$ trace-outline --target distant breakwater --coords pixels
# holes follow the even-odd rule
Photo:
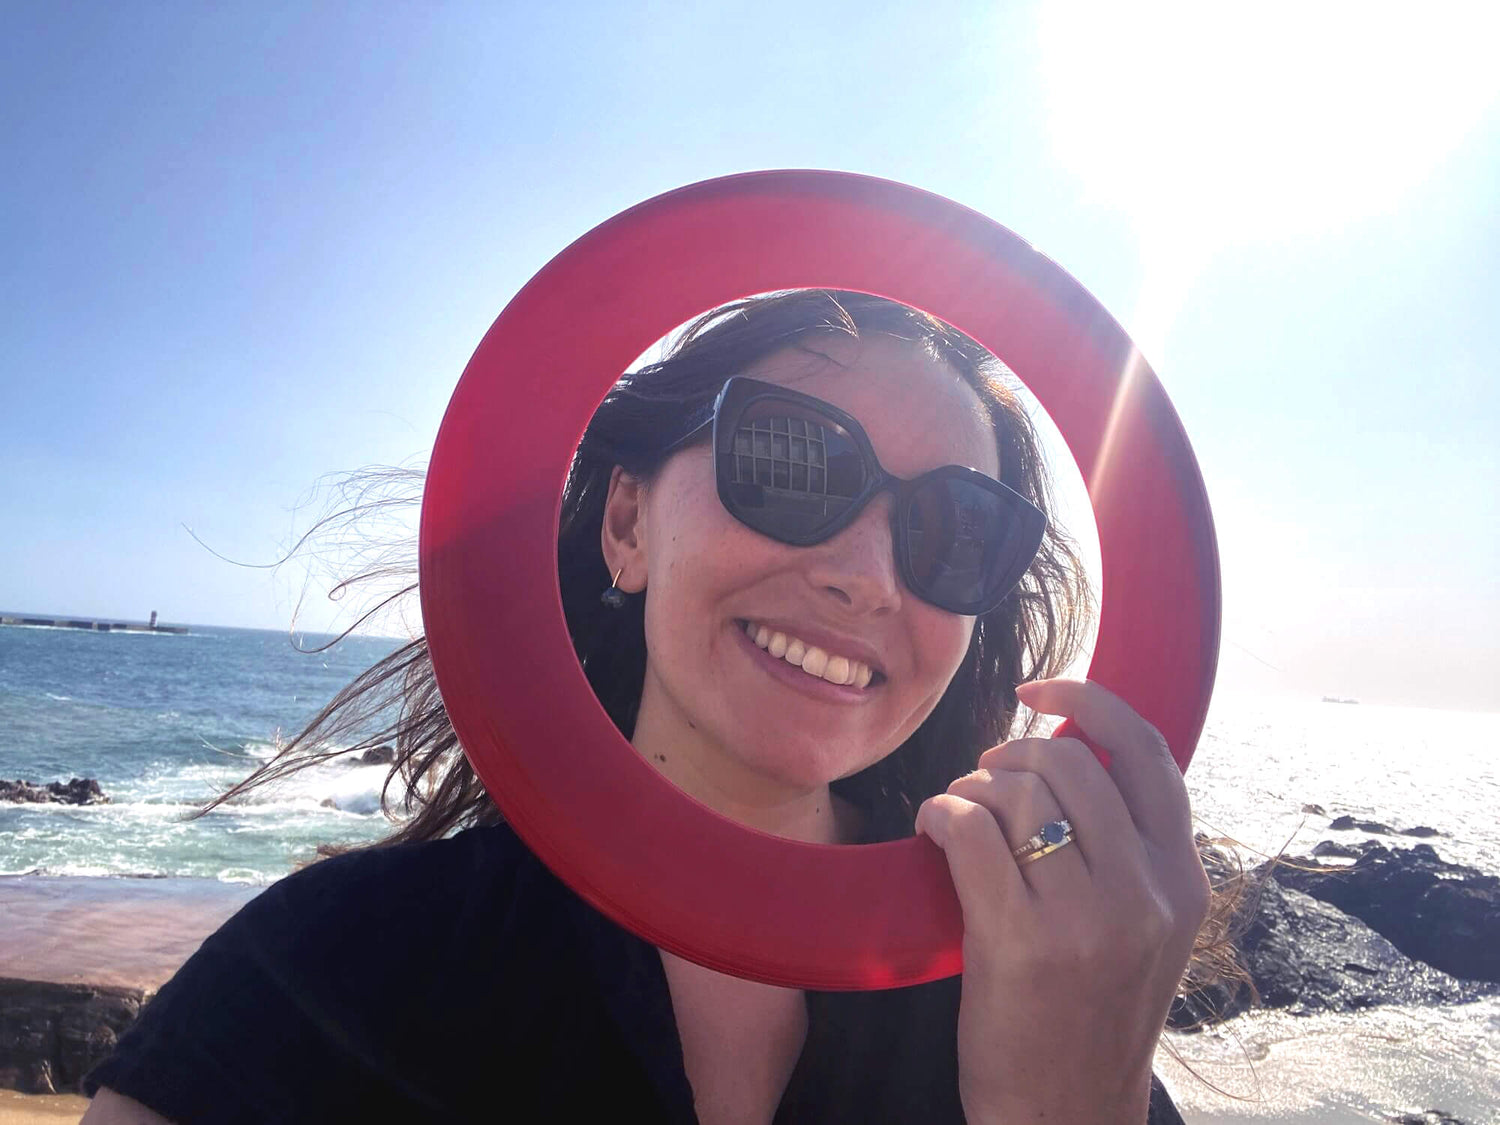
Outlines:
[[[156,624],[154,615],[151,623],[128,622],[66,617],[59,618],[0,615],[0,625],[75,629],[83,631],[104,632],[139,632],[181,634],[189,634],[188,627]]]

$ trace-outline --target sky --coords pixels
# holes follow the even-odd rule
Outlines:
[[[329,544],[313,563],[271,567],[336,496],[329,474],[425,459],[458,376],[489,323],[530,276],[573,239],[628,205],[689,182],[758,168],[825,167],[891,178],[948,196],[1009,226],[1074,274],[1130,331],[1166,386],[1193,442],[1214,509],[1225,589],[1221,690],[1335,696],[1454,709],[1500,710],[1500,90],[1495,5],[1249,4],[933,3],[920,6],[853,4],[9,4],[0,41],[0,270],[0,610],[287,629],[347,625],[353,599],[328,602],[329,575],[355,558],[348,539]]]

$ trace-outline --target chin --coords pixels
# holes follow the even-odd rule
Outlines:
[[[811,752],[801,755],[778,756],[773,760],[767,760],[762,756],[747,757],[742,759],[749,768],[788,789],[800,792],[810,792],[826,788],[833,783],[863,771],[880,759],[853,762],[846,758],[833,759]]]

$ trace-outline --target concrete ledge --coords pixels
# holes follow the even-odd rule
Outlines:
[[[53,877],[24,875],[0,877],[0,1002],[0,1086],[30,1093],[75,1092],[86,1071],[107,1055],[147,1001],[213,931],[265,888],[186,878]]]

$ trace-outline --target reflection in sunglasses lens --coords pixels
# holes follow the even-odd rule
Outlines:
[[[1007,533],[1008,513],[1000,497],[969,482],[951,477],[927,482],[909,497],[905,513],[906,541],[912,577],[928,597],[953,605],[972,605],[985,599],[996,575]]]
[[[821,527],[832,525],[847,512],[850,502],[862,492],[867,478],[865,464],[850,434],[830,420],[796,405],[770,400],[752,405],[737,421],[725,467],[731,492],[742,509],[741,519],[775,536],[804,539],[816,535]]]
[[[871,468],[851,433],[816,410],[772,398],[753,403],[739,415],[727,451],[720,456],[719,476],[734,514],[745,524],[781,541],[809,543],[821,542],[868,487]],[[926,481],[911,492],[898,516],[912,587],[919,596],[957,611],[989,601],[1001,584],[1010,582],[1020,548],[1012,531],[1017,515],[1005,497],[961,477],[946,476]]]

